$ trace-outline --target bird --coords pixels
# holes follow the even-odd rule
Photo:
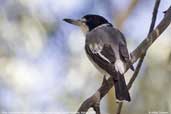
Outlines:
[[[127,46],[126,40],[123,34],[116,28],[106,19],[102,16],[93,14],[88,14],[79,19],[70,19],[68,18],[62,19],[66,22],[77,26],[80,27],[85,36],[85,52],[89,59],[92,63],[98,70],[101,73],[107,78],[107,76],[111,76],[112,77],[115,89],[116,102],[129,101],[127,102],[131,101],[131,99],[126,83],[124,76],[124,74],[126,71],[126,65],[129,64],[131,69],[134,70],[134,68],[130,61],[130,58]]]

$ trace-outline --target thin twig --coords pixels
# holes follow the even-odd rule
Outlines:
[[[146,52],[141,56],[136,68],[134,73],[127,86],[128,86],[128,90],[129,89],[132,87],[133,83],[137,77],[138,75],[144,60],[146,53]],[[156,0],[153,11],[153,14],[151,23],[148,35],[149,37],[149,35],[153,30],[156,22],[158,11],[158,9],[160,4],[160,0]],[[118,104],[117,113],[118,114],[122,113],[121,112],[121,108],[122,110],[123,103],[122,102]]]
[[[158,10],[160,2],[160,0],[156,0],[155,5],[153,11],[152,21],[150,27],[148,35],[149,37],[149,35],[153,30],[156,22]],[[138,74],[143,62],[145,55],[146,52],[145,52],[140,59],[137,66],[135,71],[129,83],[128,84],[128,89],[130,89],[132,85]]]

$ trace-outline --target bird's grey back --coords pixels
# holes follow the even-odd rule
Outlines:
[[[118,30],[114,28],[110,25],[106,25],[104,26],[98,27],[95,29],[91,31],[86,34],[86,42],[88,45],[90,41],[91,43],[95,42],[98,43],[102,42],[106,44],[107,43],[109,43],[109,45],[117,45],[121,43],[124,45],[126,45],[126,42],[124,37],[122,33]]]

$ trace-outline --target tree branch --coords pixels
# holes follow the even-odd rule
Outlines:
[[[141,56],[139,61],[137,65],[134,73],[127,86],[129,90],[132,86],[133,84],[133,83],[137,77],[141,68],[143,62],[146,54],[146,52],[141,55],[143,56]],[[153,11],[152,21],[150,27],[148,34],[149,37],[150,34],[153,30],[156,22],[158,10],[160,4],[160,0],[156,0]],[[123,107],[123,102],[122,102],[118,104],[118,107],[116,112],[118,113],[116,114],[120,114],[121,113],[122,105]]]
[[[159,24],[147,37],[142,42],[130,55],[131,55],[131,62],[132,64],[136,62],[147,50],[153,43],[163,32],[169,25],[171,21],[171,6],[170,6],[161,22]],[[96,93],[82,103],[80,107],[77,112],[80,114],[86,113],[88,110],[88,109],[92,107],[96,112],[96,114],[100,114],[100,103],[101,99],[105,96],[112,87],[113,86],[113,82],[111,76],[107,81],[104,77],[101,87],[96,91]],[[132,84],[128,84],[128,88],[130,88]],[[131,83],[136,79],[132,78],[134,80]],[[121,106],[122,108],[122,104],[121,102]],[[141,64],[140,65],[141,67]],[[137,67],[138,69],[138,66]]]
[[[93,109],[96,105],[96,107],[100,107],[100,101],[108,92],[113,86],[113,79],[111,78],[110,77],[107,81],[104,76],[103,81],[101,86],[96,92],[96,93],[86,100],[84,101],[80,107],[77,112],[79,112],[79,114],[84,113],[82,112],[87,112],[89,108],[93,107]],[[99,113],[95,112],[97,113],[95,114],[101,114]]]
[[[148,37],[144,39],[146,40],[143,40],[141,44],[131,53],[131,58],[132,56],[131,61],[133,63],[135,63],[139,57],[141,57],[153,43],[161,34],[166,29],[170,23],[171,19],[171,14],[170,16],[171,10],[170,11],[171,7],[170,6],[166,13],[164,17],[157,27],[147,36]]]

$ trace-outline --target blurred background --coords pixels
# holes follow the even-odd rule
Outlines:
[[[113,25],[121,30],[127,38],[128,46],[130,52],[138,46],[139,44],[147,35],[151,21],[153,7],[154,7],[155,0],[69,0],[0,0],[0,112],[42,112],[73,112],[77,110],[82,102],[93,94],[100,85],[103,77],[94,67],[87,58],[84,51],[84,44],[85,38],[79,28],[66,23],[61,19],[65,18],[80,18],[87,14],[98,14],[107,18]],[[171,112],[171,44],[171,25],[168,28],[153,45],[149,49],[140,73],[133,86],[130,91],[132,99],[131,103],[124,103],[123,113],[140,114],[147,114],[150,112]],[[113,88],[106,97],[102,100],[101,109],[102,113],[111,114],[115,112],[116,108],[114,93]],[[161,0],[160,7],[158,12],[157,25],[163,17],[163,12],[171,5],[171,1],[167,0]],[[125,77],[128,82],[133,72],[129,70]]]

